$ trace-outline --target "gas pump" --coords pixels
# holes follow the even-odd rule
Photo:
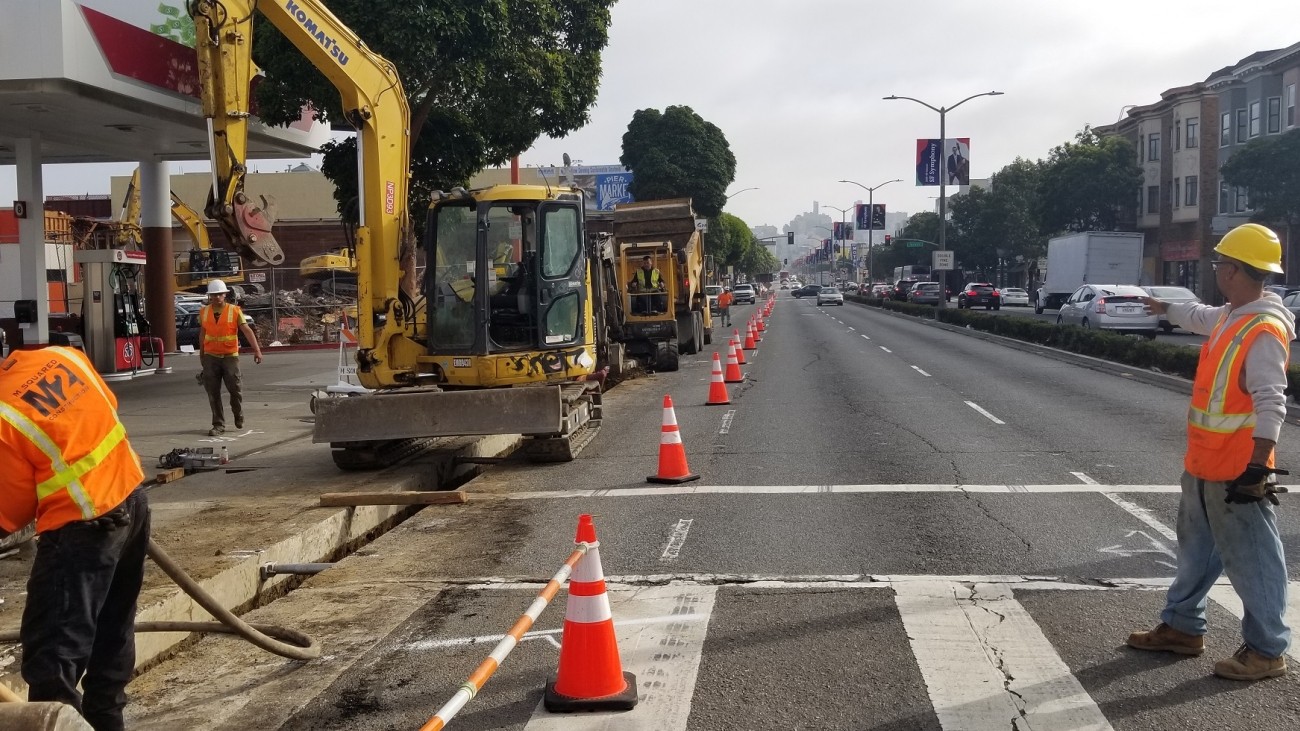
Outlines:
[[[147,260],[144,252],[113,249],[76,251],[74,260],[83,267],[83,334],[87,352],[96,368],[106,380],[121,380],[154,373],[154,368],[144,368],[141,341],[149,338],[141,294],[142,282],[139,277]]]

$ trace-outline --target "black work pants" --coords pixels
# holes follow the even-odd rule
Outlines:
[[[40,534],[20,629],[23,651],[21,673],[29,688],[29,701],[59,701],[76,708],[96,731],[118,731],[124,728],[123,711],[127,701],[125,689],[133,673],[135,662],[134,623],[150,528],[150,512],[143,488],[135,490],[119,507],[94,521],[80,521]],[[80,680],[85,696],[77,689]]]

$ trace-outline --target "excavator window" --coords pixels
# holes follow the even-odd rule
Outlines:
[[[583,307],[582,302],[585,268],[577,266],[582,255],[582,238],[579,211],[574,207],[545,207],[544,212],[542,283],[540,303],[543,308],[543,336],[541,345],[554,347],[575,342],[581,335],[580,323]]]
[[[428,282],[426,289],[429,312],[428,336],[430,350],[434,352],[444,351],[467,350],[474,345],[474,276],[476,265],[477,218],[474,211],[465,205],[447,204],[439,207],[433,212],[426,275]]]
[[[534,344],[536,331],[533,301],[536,289],[533,279],[536,275],[535,215],[530,205],[494,206],[488,211],[486,236],[489,265],[489,327],[490,349],[495,352],[526,349]]]

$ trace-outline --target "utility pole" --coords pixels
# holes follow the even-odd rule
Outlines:
[[[841,180],[837,182],[854,184],[867,191],[869,195],[868,206],[868,230],[869,234],[868,247],[868,284],[873,283],[874,271],[874,190],[894,182],[902,182],[901,178],[882,182],[875,186],[869,187],[851,180]]]

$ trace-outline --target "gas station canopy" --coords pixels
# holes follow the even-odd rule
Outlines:
[[[42,163],[129,162],[150,158],[165,160],[208,160],[205,122],[201,115],[197,66],[192,48],[194,31],[182,0],[0,0],[0,17],[6,18],[5,42],[0,45],[0,164],[16,164],[15,140],[30,138],[39,139],[38,156]],[[288,128],[252,125],[249,158],[306,157],[330,137],[326,126],[305,118]]]

